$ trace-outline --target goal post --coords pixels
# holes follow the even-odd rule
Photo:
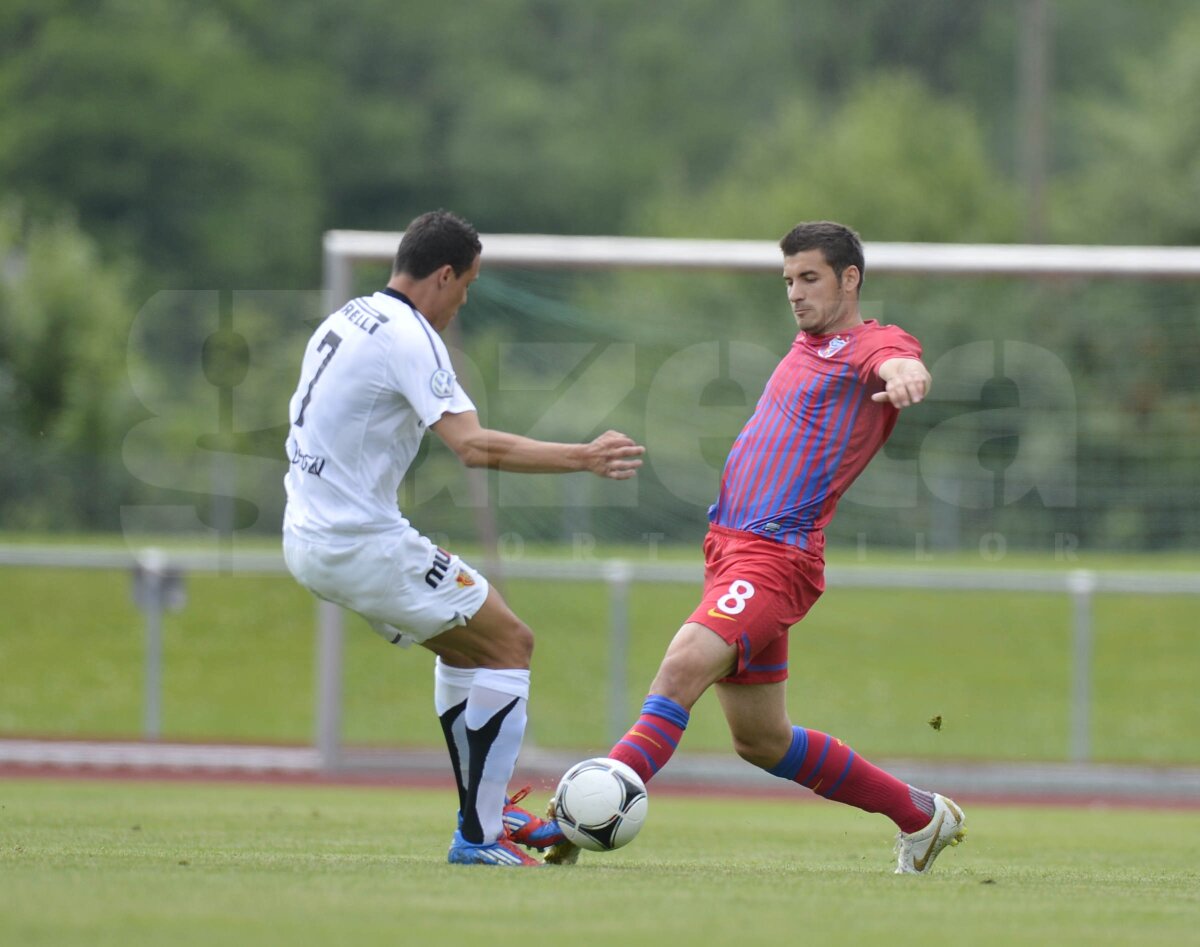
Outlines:
[[[1200,283],[1200,247],[960,244],[873,242],[864,243],[867,274],[975,280],[987,279],[1062,281],[1068,295],[1075,284],[1088,285],[1092,282]],[[481,234],[485,272],[496,268],[573,272],[664,271],[778,275],[782,269],[779,245],[773,240],[706,240],[634,237]],[[1149,531],[1174,515],[1178,537],[1200,530],[1200,515],[1192,509],[1178,516],[1183,497],[1186,479],[1186,450],[1176,447],[1161,468],[1163,501],[1154,518],[1136,505],[1152,505],[1152,495],[1139,484],[1133,491],[1125,480],[1124,455],[1112,457],[1111,466],[1095,472],[1073,454],[1064,454],[1067,463],[1080,466],[1086,476],[1104,479],[1095,492],[1100,498],[1096,514],[1112,520],[1104,536],[1121,536],[1121,529]],[[403,233],[333,229],[324,235],[324,287],[326,311],[332,311],[354,295],[356,265],[390,263]],[[335,766],[339,754],[341,622],[330,621],[320,635],[318,730],[323,765]],[[957,517],[987,524],[985,535],[1004,536],[1004,490],[996,489],[994,498],[984,491],[983,504],[973,511],[965,500],[961,510],[953,510],[956,498],[931,500],[929,535],[937,546],[940,515],[946,536],[976,536],[962,529]],[[1161,333],[1177,350],[1158,357],[1186,361],[1186,352],[1200,354],[1200,324],[1195,315],[1194,288],[1188,287],[1173,305],[1171,325]],[[1087,671],[1079,666],[1088,662],[1091,620],[1077,619],[1075,678],[1084,682],[1076,688],[1071,757],[1087,758]],[[618,674],[628,636],[619,608],[613,608],[611,704],[612,721],[620,719],[625,684]],[[1093,334],[1111,348],[1123,344],[1114,328],[1126,315],[1114,305],[1114,310],[1104,315],[1107,321]],[[1057,456],[1045,430],[1028,435],[1033,456]],[[1031,362],[1024,371],[1033,389],[1045,362]],[[1176,393],[1168,408],[1178,417],[1186,417],[1187,406]],[[1174,431],[1165,429],[1153,435],[1163,446],[1180,437]],[[981,324],[984,331],[1003,319],[1004,313],[986,313]],[[925,478],[920,488],[933,495],[944,482]],[[1030,340],[1040,341],[1035,333],[1013,342],[1031,350]],[[476,505],[476,517],[493,515],[488,504]],[[885,587],[874,574],[863,582],[870,587]],[[1006,343],[992,341],[994,352],[1007,353]],[[1091,507],[1077,512],[1080,520],[1093,516]],[[1013,410],[1030,411],[1019,397]],[[985,434],[1001,442],[1005,430]],[[925,549],[919,544],[913,559],[922,560]],[[1136,299],[1143,290],[1135,287],[1126,294]],[[1090,589],[1075,597],[1089,603]],[[1182,328],[1185,338],[1175,339],[1172,330]],[[729,354],[723,353],[722,372],[728,367]],[[1057,342],[1040,342],[1048,353]],[[509,570],[514,578],[522,575],[520,567]],[[1121,502],[1109,502],[1115,493],[1122,493]],[[1141,514],[1141,519],[1131,527],[1126,523]],[[1089,410],[1080,398],[1080,413]],[[856,525],[847,532],[852,543]],[[978,384],[973,395],[983,398]],[[987,470],[977,471],[986,480]],[[919,481],[913,474],[913,490]],[[1110,458],[1100,450],[1102,461]]]
[[[864,242],[864,256],[870,273],[988,276],[1084,276],[1096,278],[1200,279],[1200,247],[972,244]],[[778,245],[774,241],[718,240],[600,236],[481,234],[487,266],[727,270],[749,272],[774,272],[781,267]],[[325,286],[330,309],[351,295],[352,267],[357,263],[392,260],[403,232],[332,230],[324,235]]]

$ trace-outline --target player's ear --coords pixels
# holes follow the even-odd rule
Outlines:
[[[843,271],[841,279],[843,289],[857,291],[861,283],[861,271],[856,265],[850,264]]]
[[[436,271],[436,285],[440,288],[444,288],[454,281],[456,275],[453,266],[449,264],[445,264]]]

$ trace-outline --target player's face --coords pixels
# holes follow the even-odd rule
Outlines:
[[[469,285],[479,277],[481,258],[477,255],[472,266],[460,275],[454,273],[452,268],[447,267],[445,279],[439,282],[436,303],[437,310],[435,314],[424,313],[436,330],[440,332],[446,328],[460,309],[467,302]]]
[[[850,266],[845,269],[840,280],[826,260],[821,249],[812,249],[785,258],[783,273],[788,299],[799,329],[813,335],[827,335],[848,329],[860,321],[857,306],[858,267]]]

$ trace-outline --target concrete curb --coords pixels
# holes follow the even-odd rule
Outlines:
[[[0,739],[0,775],[109,775],[138,778],[226,778],[333,782],[450,784],[445,751],[425,748],[396,749],[345,748],[334,770],[323,769],[317,751],[310,747],[120,741]],[[950,795],[1000,801],[1138,804],[1200,807],[1200,767],[1009,761],[945,761],[883,758],[874,762],[910,783]],[[682,792],[794,795],[796,788],[728,754],[690,754],[682,750],[655,780],[655,787]],[[519,760],[515,780],[535,783],[540,790],[552,791],[560,775],[576,761],[605,752],[601,749],[568,751],[526,746]]]

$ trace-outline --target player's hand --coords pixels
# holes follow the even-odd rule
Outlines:
[[[930,374],[920,361],[913,359],[891,359],[880,368],[880,377],[885,383],[885,390],[872,395],[872,401],[880,403],[889,402],[896,408],[903,408],[920,403],[928,392],[931,380]]]
[[[646,449],[621,432],[609,430],[585,446],[585,459],[586,469],[599,476],[616,480],[625,480],[635,476],[638,468],[642,465],[641,456]]]

